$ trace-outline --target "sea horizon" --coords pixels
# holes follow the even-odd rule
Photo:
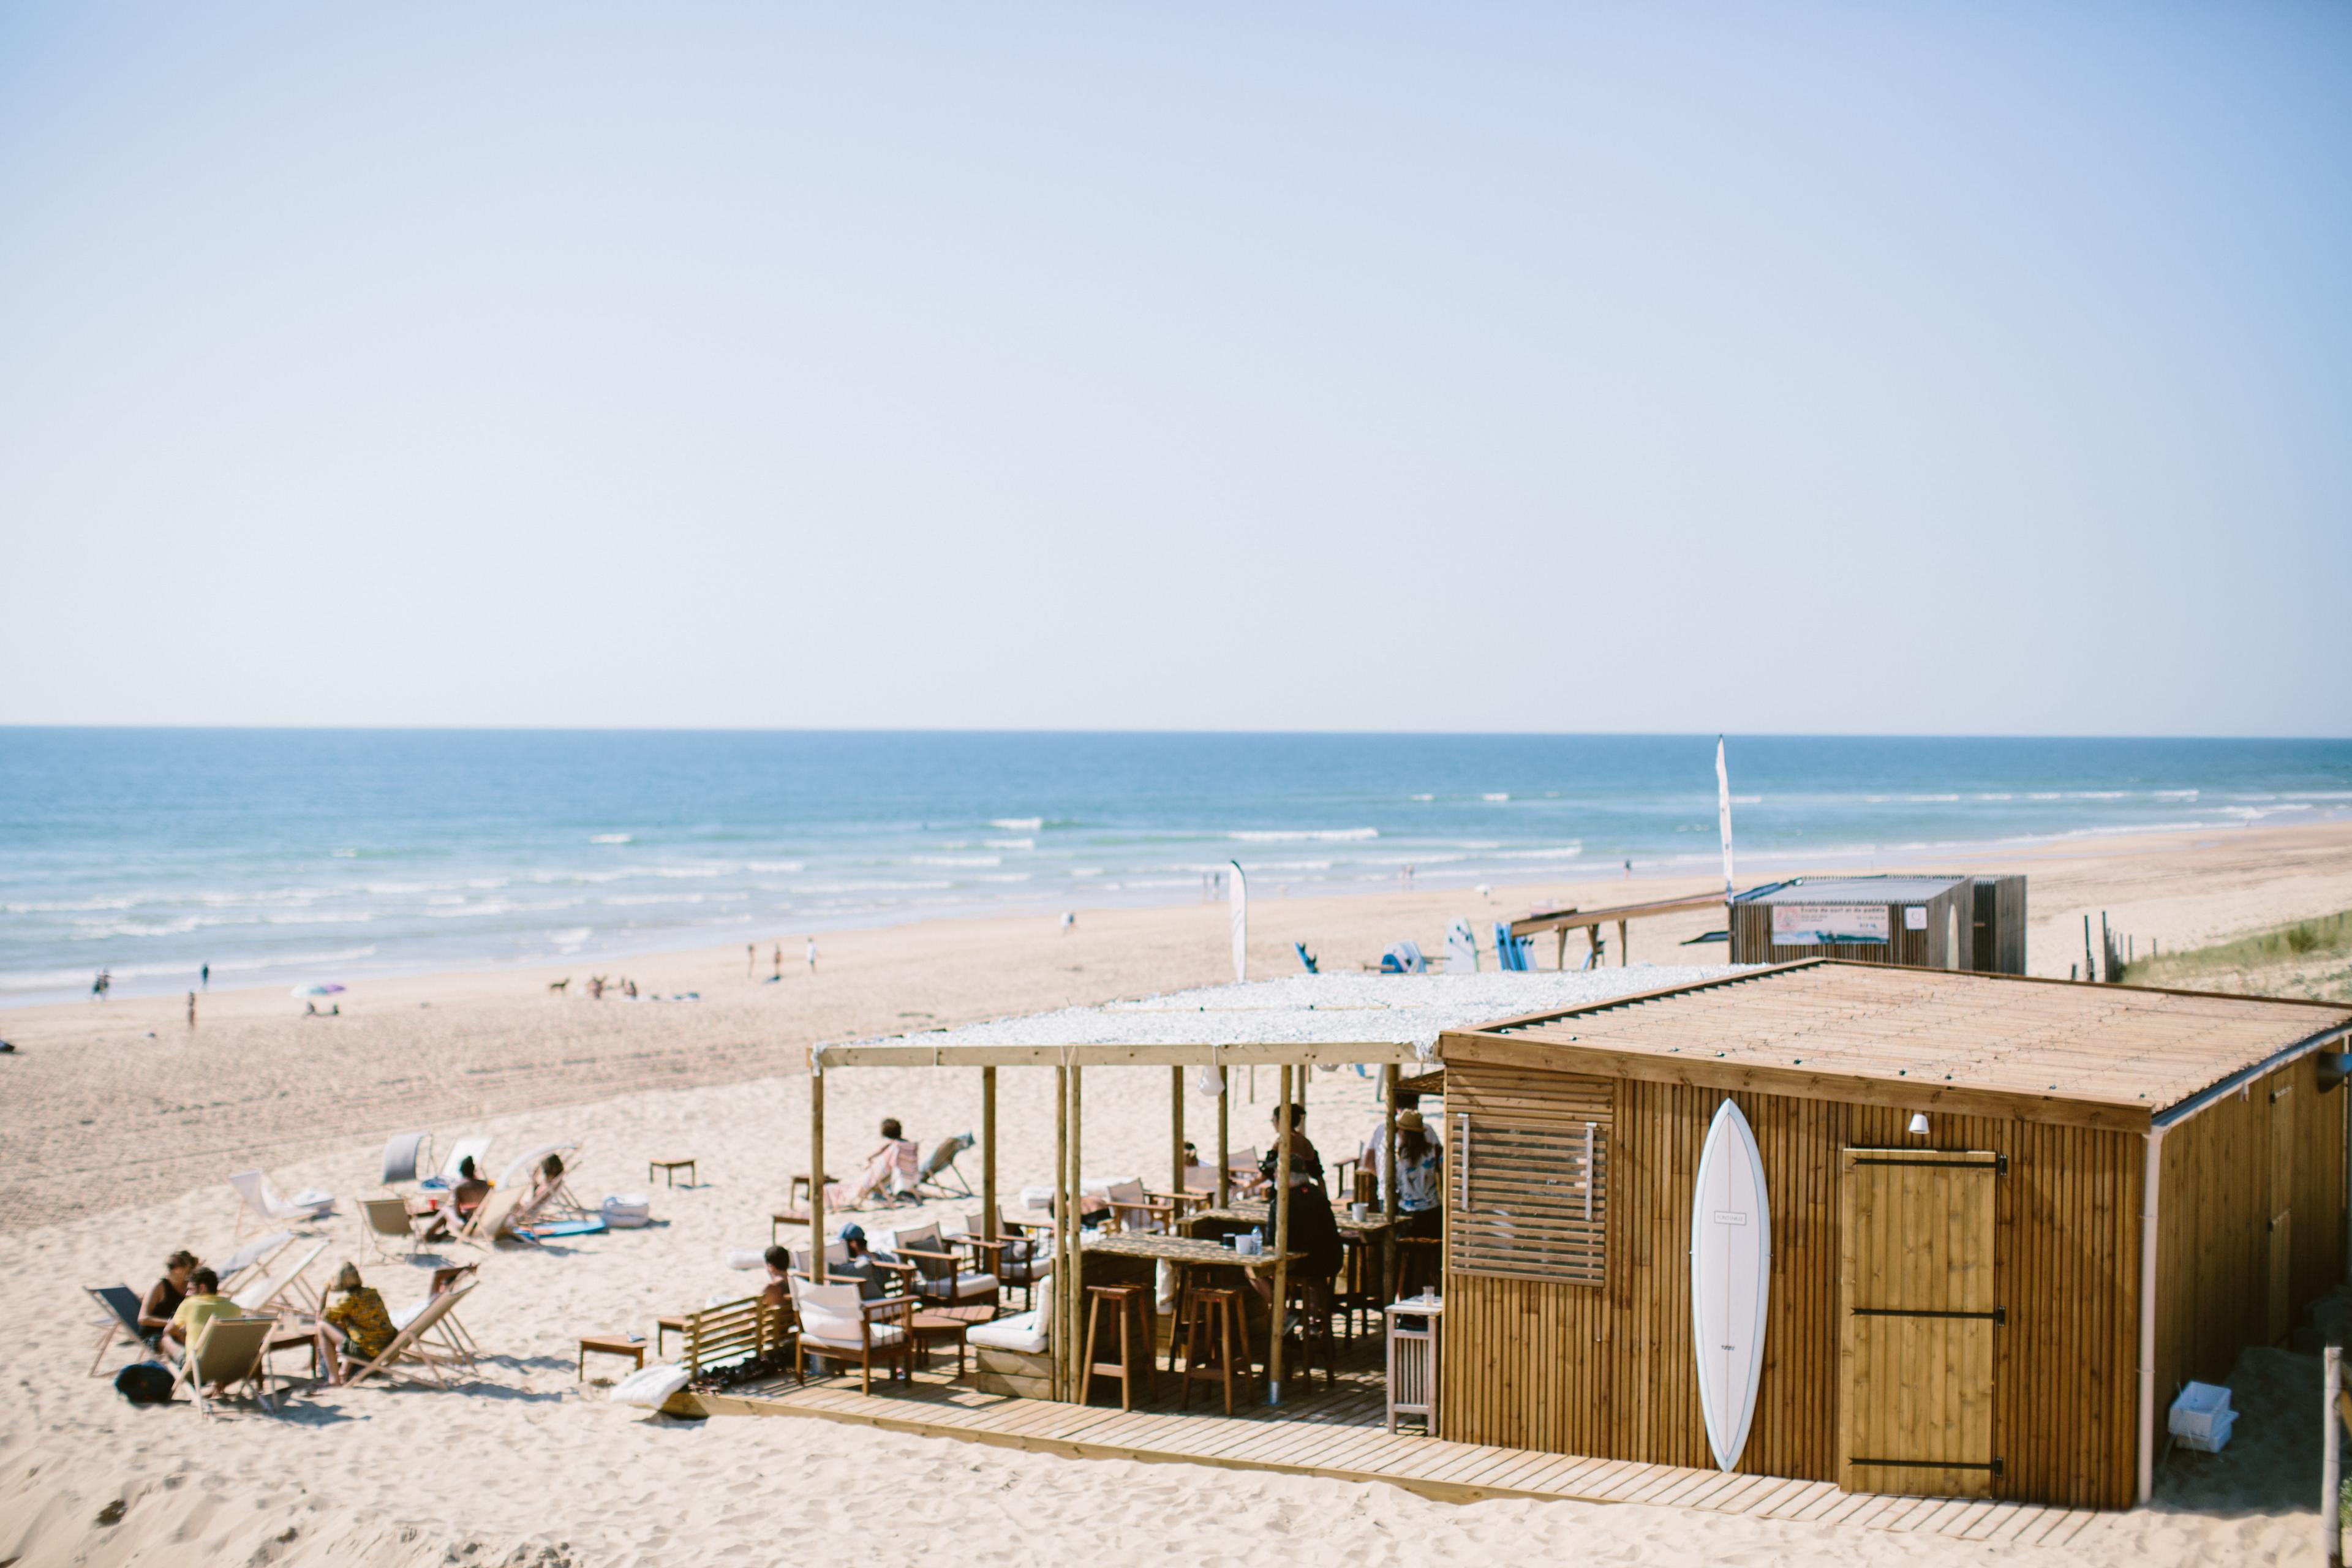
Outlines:
[[[184,990],[206,963],[217,985],[353,982],[373,975],[591,962],[745,941],[794,946],[804,934],[937,918],[1183,903],[1217,895],[1216,873],[1238,860],[1261,899],[1385,891],[1423,890],[1631,873],[1636,878],[1710,874],[1718,865],[1713,735],[1319,731],[426,729],[0,726],[0,1006],[85,996],[101,967],[122,994]],[[2352,740],[2244,738],[1734,735],[1727,739],[1740,879],[1948,857],[2102,837],[2325,820],[2352,813]]]

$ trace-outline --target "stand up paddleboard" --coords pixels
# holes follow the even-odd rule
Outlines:
[[[1752,1422],[1761,1369],[1769,1274],[1770,1239],[1763,1167],[1752,1130],[1735,1103],[1727,1098],[1718,1107],[1703,1146],[1694,1202],[1691,1258],[1695,1341],[1700,1396],[1709,1443],[1719,1469],[1729,1471],[1737,1466]]]

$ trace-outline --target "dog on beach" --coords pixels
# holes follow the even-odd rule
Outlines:
[[[558,994],[566,994],[569,984],[569,976],[555,982],[549,983],[548,989],[550,993]]]

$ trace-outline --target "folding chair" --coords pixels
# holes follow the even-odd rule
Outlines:
[[[213,1413],[205,1390],[208,1385],[252,1393],[263,1408],[274,1412],[271,1403],[273,1379],[267,1363],[267,1344],[278,1325],[273,1318],[215,1317],[205,1323],[180,1364],[173,1392],[184,1385],[190,1389],[200,1413],[207,1416]]]
[[[101,1364],[109,1350],[120,1338],[128,1337],[140,1352],[137,1359],[147,1359],[153,1353],[139,1320],[142,1303],[142,1297],[126,1286],[85,1287],[85,1291],[105,1310],[106,1315],[99,1321],[101,1330],[89,1375],[100,1376]]]

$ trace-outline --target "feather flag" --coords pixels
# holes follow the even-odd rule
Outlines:
[[[1733,841],[1727,774],[1723,737],[1718,736],[1716,767],[1718,783],[1718,811],[1725,887],[1727,901],[1733,898],[1734,881]]]
[[[1236,984],[1246,980],[1247,897],[1245,877],[1237,861],[1229,861],[1231,879],[1229,893],[1231,915],[1231,939],[1234,978]]]

